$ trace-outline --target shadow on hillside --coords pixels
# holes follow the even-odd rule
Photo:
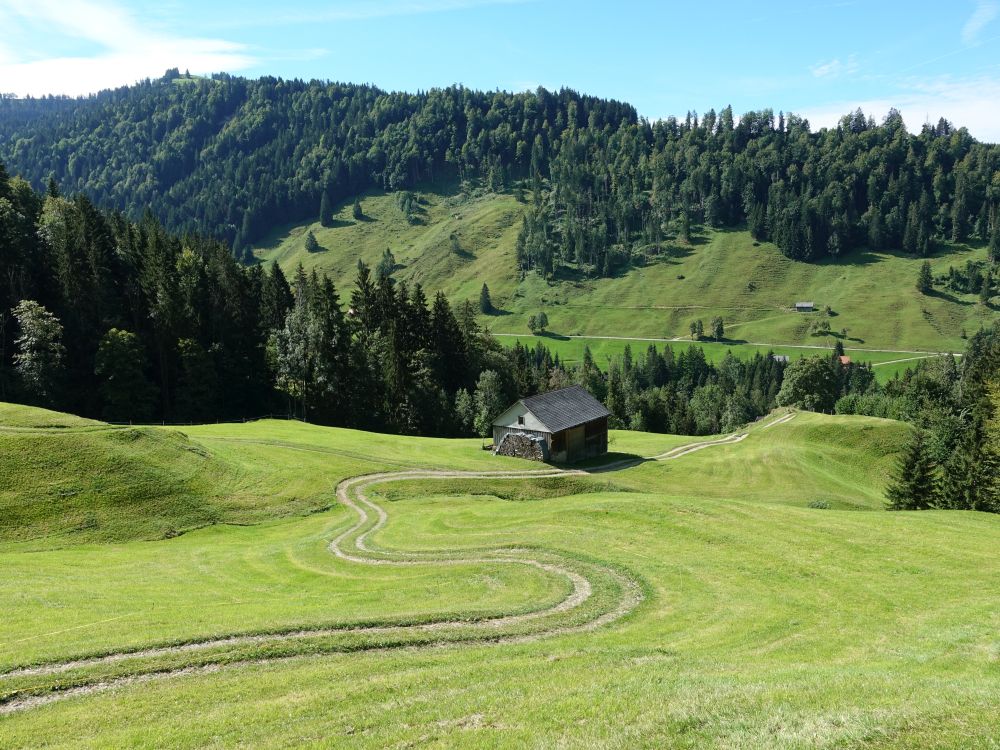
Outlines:
[[[680,265],[680,262],[690,256],[694,253],[694,246],[690,245],[671,244],[663,247],[656,253],[646,256],[645,261],[646,266],[659,265]]]
[[[822,333],[817,333],[811,334],[812,337],[821,338],[826,336],[843,341],[858,343],[865,343],[864,339],[858,337],[846,336],[840,332],[833,331]]]
[[[884,262],[885,258],[874,252],[867,250],[859,250],[854,252],[845,254],[834,258],[826,258],[810,264],[818,266],[866,266],[873,265]],[[882,255],[887,255],[892,254],[887,251],[882,251]],[[909,257],[904,254],[899,254],[903,257]],[[802,261],[808,263],[810,261]]]
[[[686,244],[690,246],[700,246],[709,243],[708,233],[703,230],[691,231],[688,242]]]
[[[514,314],[510,311],[505,309],[493,307],[495,308],[492,311],[485,314],[489,317],[502,317],[512,315]]]
[[[616,471],[626,468],[634,467],[653,460],[631,453],[609,452],[603,456],[577,463],[562,465],[568,468],[573,468],[585,471],[590,474],[597,474]]]
[[[701,343],[716,343],[730,346],[737,345],[742,345],[751,343],[746,339],[737,339],[726,337],[719,339],[707,338],[709,339],[702,339]]]
[[[334,228],[332,229],[348,227],[352,226],[357,222],[334,218],[328,223],[324,225],[323,224],[324,228]]]
[[[545,338],[562,341],[570,341],[570,336],[550,331],[539,331],[532,334],[532,335],[538,338]]]
[[[965,306],[970,306],[976,303],[970,301],[961,299],[948,292],[941,290],[934,289],[925,293],[927,296],[937,298],[949,302]]]

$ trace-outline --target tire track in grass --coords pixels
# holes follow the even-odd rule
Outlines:
[[[381,549],[369,541],[390,519],[383,507],[369,498],[365,490],[375,485],[403,481],[466,479],[505,481],[587,475],[598,472],[617,471],[645,461],[670,461],[708,447],[736,444],[749,436],[745,431],[720,439],[691,443],[648,458],[629,459],[589,470],[550,469],[490,471],[405,470],[372,474],[345,479],[336,486],[337,500],[357,514],[357,522],[331,540],[327,548],[336,558],[355,564],[382,566],[509,564],[531,567],[570,582],[570,593],[551,606],[528,612],[473,620],[456,618],[413,624],[383,624],[302,629],[279,633],[235,635],[112,653],[8,670],[0,674],[0,689],[4,679],[38,676],[55,676],[80,669],[228,647],[290,643],[325,636],[390,636],[413,632],[430,636],[421,641],[386,646],[376,640],[356,646],[352,651],[431,647],[448,644],[523,643],[546,637],[598,629],[624,617],[639,605],[644,597],[639,582],[627,574],[610,566],[573,561],[555,552],[517,548],[502,548],[475,553],[425,552]],[[28,691],[15,691],[0,699],[0,716],[62,700],[172,676],[210,673],[226,667],[266,663],[296,658],[294,653],[262,658],[212,661],[195,665],[141,668],[134,673],[109,677],[94,674],[90,682],[52,685]],[[618,587],[618,594],[614,602],[584,614],[580,622],[562,619],[589,604],[595,594],[595,583],[581,568]],[[795,416],[791,413],[764,426],[776,425]]]

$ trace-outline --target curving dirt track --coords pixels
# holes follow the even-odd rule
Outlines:
[[[576,560],[548,550],[501,548],[470,553],[402,551],[379,548],[369,539],[389,521],[388,513],[365,492],[373,486],[399,481],[462,479],[505,481],[571,476],[619,470],[647,461],[673,460],[710,447],[737,443],[748,437],[746,432],[711,441],[697,441],[645,459],[626,459],[587,471],[551,469],[476,472],[462,471],[405,470],[358,476],[341,481],[335,490],[338,501],[358,514],[356,522],[329,542],[329,551],[337,558],[355,564],[386,566],[498,564],[528,566],[569,581],[569,593],[557,603],[525,613],[484,618],[479,620],[449,619],[407,625],[391,624],[331,627],[262,634],[236,635],[107,654],[14,669],[0,674],[0,716],[68,698],[161,678],[214,671],[225,666],[246,665],[291,658],[297,654],[277,653],[259,658],[228,658],[225,649],[240,647],[267,647],[317,641],[326,637],[359,639],[347,649],[340,643],[327,647],[319,645],[311,653],[375,650],[397,647],[422,647],[461,643],[519,643],[567,633],[594,630],[616,621],[635,609],[643,599],[641,585],[624,571],[596,562]],[[199,664],[156,666],[155,659],[186,653],[207,655]],[[4,682],[16,678],[35,678],[49,676],[53,680],[30,689],[4,687]],[[124,664],[126,673],[104,674],[99,668]],[[792,413],[769,423],[765,427],[789,420]],[[63,683],[58,676],[77,672]],[[594,596],[599,587],[604,596]]]

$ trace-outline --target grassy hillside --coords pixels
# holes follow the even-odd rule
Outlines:
[[[257,252],[259,258],[280,263],[289,274],[301,263],[308,271],[314,268],[331,275],[345,299],[352,289],[359,258],[374,268],[388,248],[396,257],[398,278],[424,285],[430,294],[443,289],[454,299],[477,298],[482,284],[485,280],[505,294],[513,293],[512,272],[516,264],[514,248],[523,208],[512,196],[483,193],[468,195],[452,189],[443,191],[421,191],[414,224],[410,222],[399,207],[396,194],[371,193],[361,197],[364,219],[357,220],[352,217],[352,201],[339,207],[332,226],[324,227],[318,223],[287,226],[274,233]],[[310,253],[305,248],[305,235],[311,229],[322,250]]]
[[[959,512],[890,513],[880,510],[883,487],[907,428],[884,420],[796,413],[788,422],[755,424],[744,440],[615,471],[551,479],[441,478],[372,486],[366,494],[388,514],[369,542],[376,549],[444,554],[448,550],[517,548],[626,572],[640,582],[644,601],[626,618],[605,627],[506,644],[465,643],[424,650],[384,648],[353,653],[352,636],[281,636],[302,629],[382,624],[391,646],[391,625],[523,613],[560,603],[568,594],[565,580],[535,567],[452,560],[393,567],[367,566],[329,554],[328,541],[355,524],[355,515],[341,503],[309,516],[342,476],[403,467],[513,468],[524,462],[491,458],[475,442],[404,438],[278,422],[145,430],[129,445],[158,444],[163,455],[184,454],[191,482],[202,476],[204,461],[217,467],[222,484],[199,490],[206,506],[232,508],[240,504],[223,487],[254,487],[257,526],[216,525],[169,539],[66,546],[60,529],[41,519],[35,543],[0,541],[0,595],[6,606],[0,630],[0,697],[188,668],[173,679],[125,681],[115,688],[5,715],[0,702],[0,743],[3,747],[268,745],[273,746],[633,746],[783,748],[844,747],[989,748],[1000,727],[994,708],[1000,689],[995,582],[1000,528],[994,516]],[[55,440],[100,448],[91,442],[128,432],[91,426],[7,428],[0,441],[37,436],[34,452],[50,454],[44,482],[68,481],[87,467]],[[621,432],[612,435],[613,452],[652,457],[697,439]],[[261,634],[259,643],[130,656],[120,651],[239,634]],[[149,452],[134,454],[107,481],[127,484]],[[5,406],[9,421],[45,423],[46,415]],[[104,653],[119,654],[119,661],[62,665],[63,660]],[[56,672],[10,673],[12,666],[59,663]],[[17,479],[27,500],[43,480],[38,474]],[[597,577],[593,594],[595,607],[614,593]],[[0,457],[22,444],[3,442]]]
[[[329,507],[331,482],[356,474],[405,466],[471,468],[486,462],[478,440],[420,440],[268,420],[235,428],[230,425],[186,428],[116,427],[36,408],[0,403],[0,543],[19,542],[42,546],[162,538],[214,523],[253,523],[270,518],[314,512]],[[501,459],[501,463],[519,464],[512,459]]]
[[[582,361],[585,348],[589,347],[597,365],[604,370],[611,358],[621,356],[627,346],[631,347],[633,356],[639,356],[652,344],[662,351],[665,346],[672,346],[676,354],[690,346],[699,346],[709,362],[718,363],[729,353],[738,358],[749,358],[758,353],[764,355],[770,353],[787,356],[792,360],[830,352],[832,347],[816,345],[779,346],[752,344],[733,344],[720,342],[665,339],[660,338],[634,339],[614,337],[603,338],[582,336],[572,337],[555,334],[522,335],[501,333],[496,335],[502,343],[511,346],[516,342],[531,348],[540,343],[559,356],[562,362],[570,364]],[[883,383],[913,366],[919,360],[942,355],[864,349],[845,347],[845,353],[855,361],[871,363],[877,380]]]
[[[677,245],[645,267],[632,269],[612,279],[589,280],[566,277],[550,282],[530,273],[522,282],[515,271],[514,249],[522,207],[511,195],[462,195],[453,190],[426,190],[418,193],[423,202],[420,223],[409,225],[394,195],[372,194],[362,200],[366,218],[358,222],[351,217],[351,203],[340,207],[334,227],[311,224],[285,227],[274,233],[256,253],[262,260],[279,262],[287,272],[300,264],[330,272],[345,294],[350,291],[358,258],[374,265],[388,247],[399,262],[397,278],[420,282],[430,291],[444,290],[453,300],[477,299],[480,286],[487,283],[502,314],[485,319],[494,331],[525,334],[529,315],[545,309],[555,334],[594,336],[606,335],[667,338],[688,336],[689,322],[700,317],[706,324],[717,314],[725,320],[728,339],[738,342],[832,346],[834,338],[810,335],[810,324],[824,313],[796,314],[791,308],[796,301],[808,300],[835,313],[828,319],[834,333],[847,328],[846,347],[903,350],[961,351],[964,347],[961,330],[971,333],[996,317],[996,309],[979,305],[975,295],[921,294],[914,287],[921,260],[890,252],[858,252],[842,260],[811,264],[787,260],[771,243],[755,243],[746,231],[704,232],[689,245]],[[985,257],[985,250],[952,245],[930,260],[935,274]],[[304,236],[311,228],[323,251],[306,253]],[[457,237],[458,253],[452,247],[451,235]]]

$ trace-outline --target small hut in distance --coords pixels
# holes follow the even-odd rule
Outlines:
[[[493,421],[494,453],[543,461],[570,463],[605,454],[608,446],[608,419],[610,412],[582,386],[576,385],[518,400]]]
[[[801,301],[795,303],[795,308],[796,312],[811,312],[815,310],[814,302],[810,301]]]

